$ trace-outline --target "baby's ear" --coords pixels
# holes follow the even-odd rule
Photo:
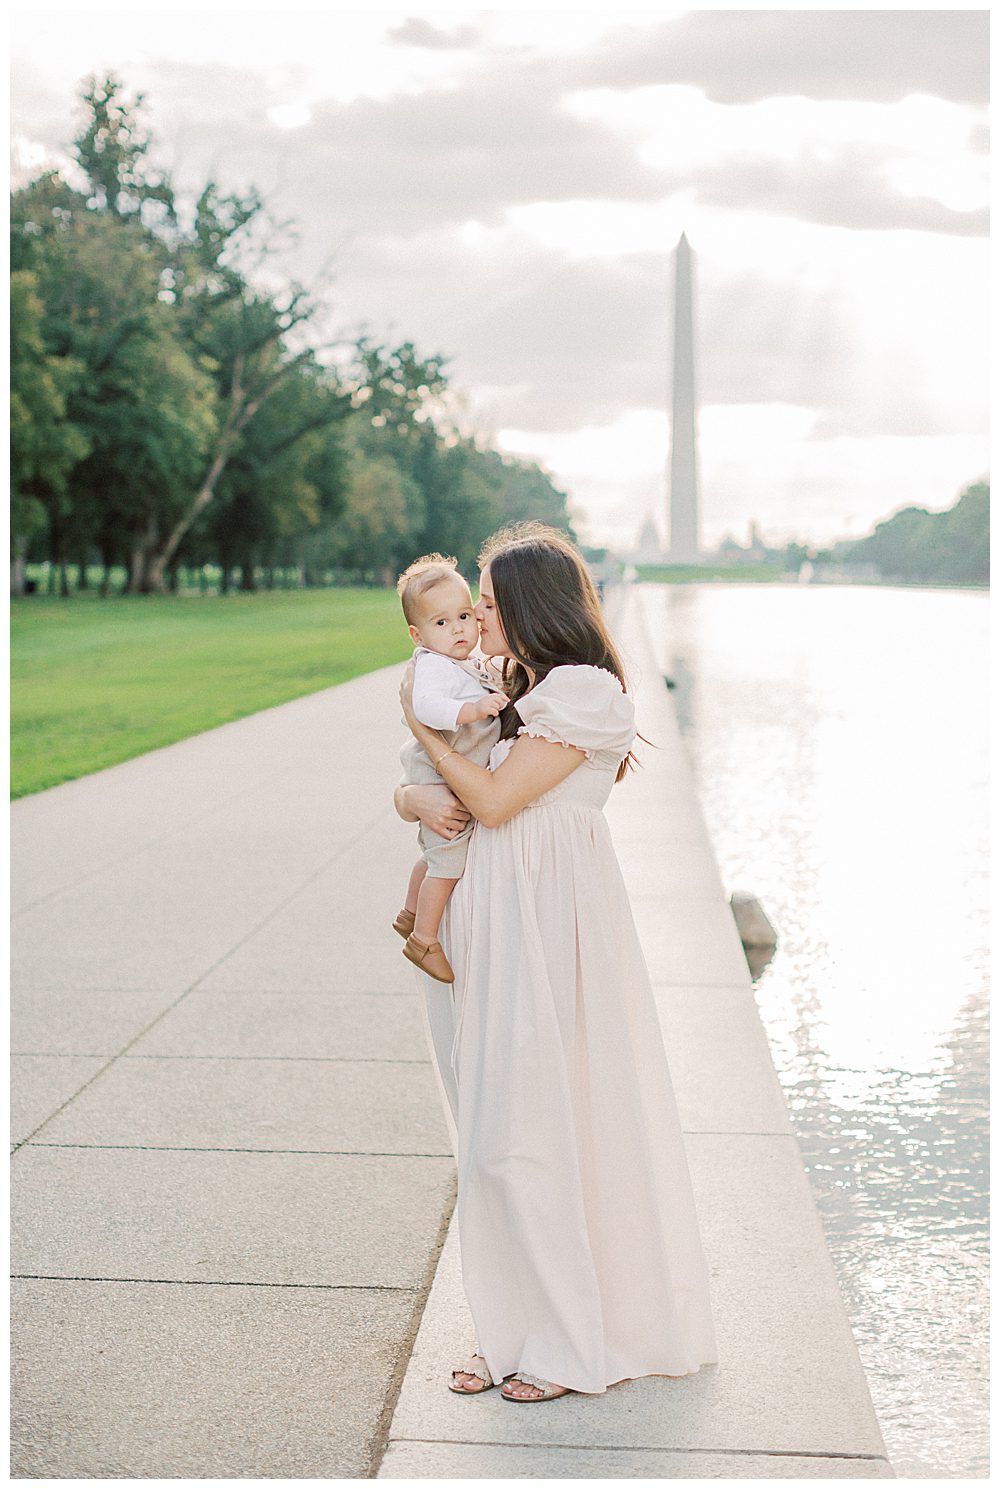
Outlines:
[[[408,628],[411,639],[416,646],[421,644],[421,637],[418,630],[415,626],[411,625]]]

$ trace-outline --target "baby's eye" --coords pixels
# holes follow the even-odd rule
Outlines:
[[[470,619],[470,612],[466,611],[467,612],[462,612],[459,618],[462,620]]]
[[[446,624],[446,622],[443,618],[434,623],[439,626],[442,626]]]

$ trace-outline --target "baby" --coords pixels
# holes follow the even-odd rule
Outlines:
[[[480,639],[469,586],[457,571],[457,560],[434,553],[416,560],[399,578],[397,588],[411,637],[417,648],[412,700],[413,711],[423,724],[442,731],[448,747],[485,767],[501,730],[496,717],[509,701],[496,682],[490,680],[484,661],[470,656]],[[403,955],[441,982],[454,982],[454,974],[437,939],[439,924],[450,894],[464,871],[472,823],[451,840],[440,836],[421,823],[418,834],[422,853],[411,874],[404,906],[392,926],[406,941]],[[400,752],[405,784],[444,784],[427,753],[412,737]]]

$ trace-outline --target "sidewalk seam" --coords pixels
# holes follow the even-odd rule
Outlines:
[[[781,1449],[742,1449],[730,1447],[686,1447],[666,1444],[646,1445],[555,1443],[516,1443],[504,1440],[470,1439],[419,1439],[393,1438],[393,1443],[425,1444],[429,1446],[452,1446],[522,1448],[528,1451],[570,1451],[583,1454],[595,1452],[614,1453],[679,1453],[755,1457],[785,1457],[865,1461],[890,1463],[884,1454],[856,1453],[834,1450]]]
[[[249,1279],[242,1280],[140,1277],[119,1277],[67,1274],[33,1274],[11,1273],[11,1280],[31,1280],[177,1286],[262,1287],[280,1289],[284,1288],[331,1291],[406,1293],[419,1293],[420,1284],[404,1285],[352,1283],[332,1284],[297,1282],[272,1282]]]
[[[131,1060],[199,1060],[325,1063],[352,1063],[416,1064],[429,1065],[429,1058],[359,1057],[335,1057],[260,1055],[175,1054],[146,1053],[129,1055],[122,1052],[109,1058]],[[18,1051],[10,1051],[12,1058],[44,1058],[67,1059],[85,1058],[96,1059],[107,1058],[102,1054],[88,1054],[79,1052],[53,1051]]]
[[[82,1143],[34,1141],[26,1138],[17,1146],[35,1148],[52,1147],[96,1151],[192,1152],[201,1153],[253,1153],[270,1156],[317,1156],[401,1158],[409,1160],[413,1158],[454,1161],[449,1150],[438,1153],[369,1151],[365,1150],[333,1150],[254,1148],[219,1146],[155,1145],[99,1143]]]
[[[99,1078],[136,1043],[177,1007],[183,999],[274,918],[302,891],[369,834],[377,825],[380,820],[389,818],[389,809],[383,809],[337,852],[323,862],[317,869],[298,884],[295,889],[223,953],[146,1026],[142,1029],[54,1111],[50,1113],[38,1126],[11,1147],[11,1156],[62,1112],[71,1102]]]

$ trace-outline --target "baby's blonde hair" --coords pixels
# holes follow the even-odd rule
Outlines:
[[[412,626],[416,624],[417,605],[423,595],[435,585],[449,577],[461,577],[457,571],[457,558],[435,552],[421,557],[410,564],[397,581],[397,589],[407,623]]]

